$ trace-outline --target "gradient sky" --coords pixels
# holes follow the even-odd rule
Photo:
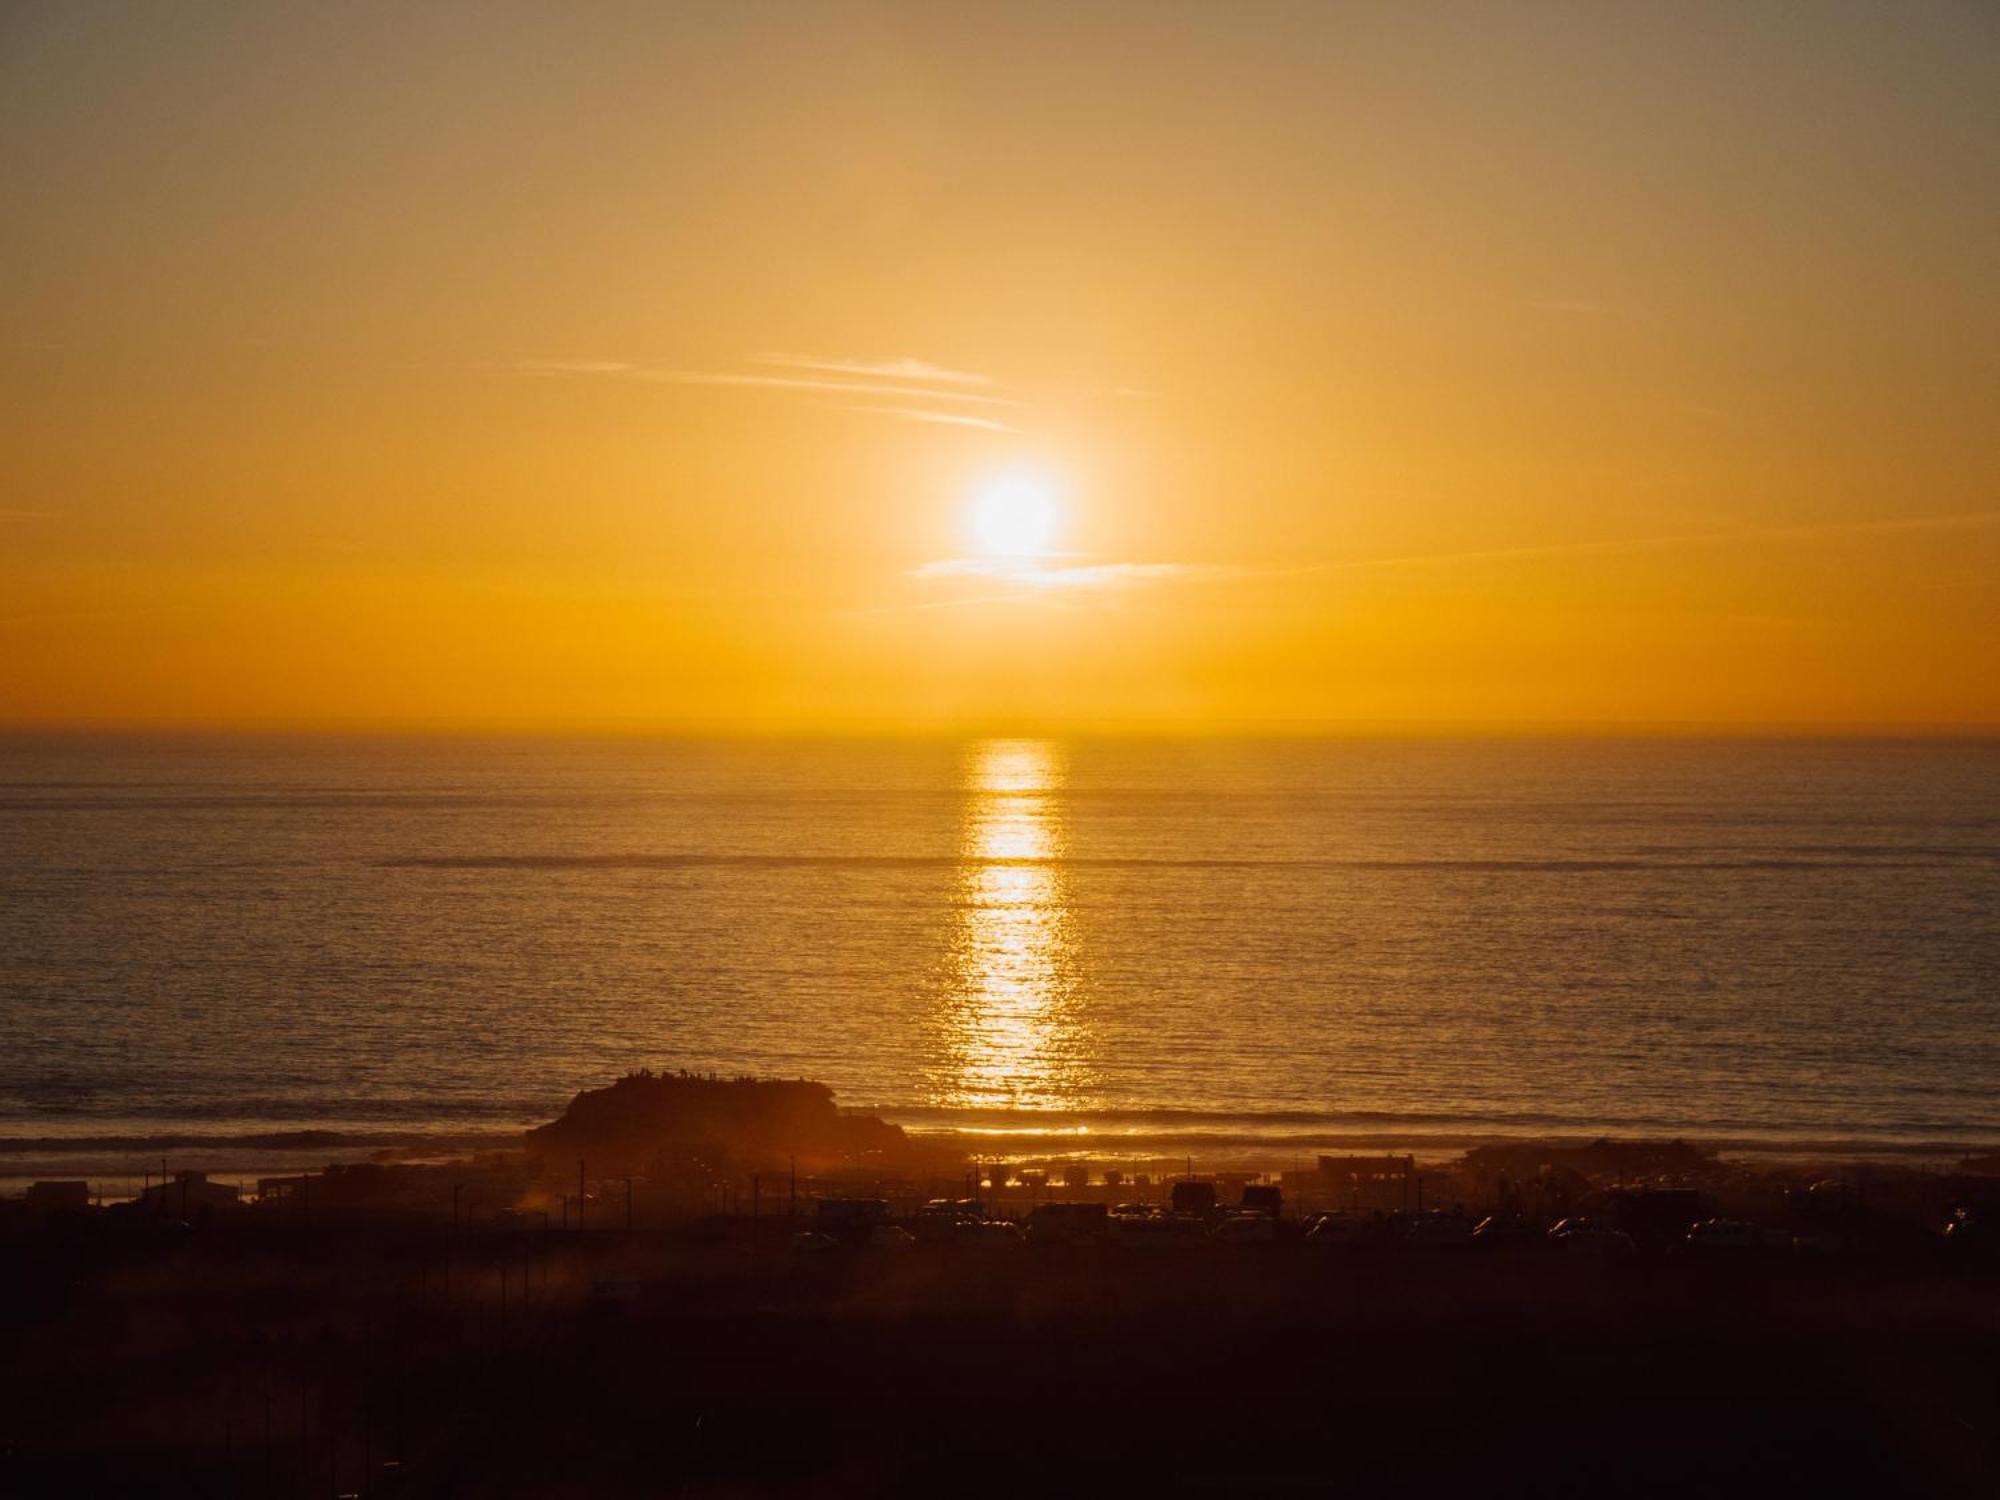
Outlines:
[[[828,725],[2000,723],[2000,12],[1988,5],[342,5],[16,4],[0,24],[0,720]],[[968,522],[982,484],[1039,475],[1059,518],[1045,555],[986,557]]]

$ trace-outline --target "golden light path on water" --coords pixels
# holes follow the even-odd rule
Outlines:
[[[1089,1088],[1088,1026],[1082,1008],[1063,855],[1067,844],[1062,802],[1065,768],[1061,747],[1041,740],[995,740],[972,745],[966,755],[957,905],[940,1014],[944,1067],[934,1082],[934,1102],[955,1107],[1048,1110],[1084,1106]]]

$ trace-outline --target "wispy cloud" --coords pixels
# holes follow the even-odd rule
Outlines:
[[[570,359],[554,358],[517,361],[511,368],[517,373],[536,375],[621,375],[639,378],[649,373],[642,367],[623,361],[592,359]]]
[[[1256,571],[1231,566],[1157,562],[1084,563],[1066,560],[1069,554],[1051,554],[1038,557],[981,557],[945,559],[924,563],[910,570],[909,577],[923,584],[970,582],[990,585],[979,591],[842,612],[855,617],[913,614],[996,605],[1050,609],[1069,609],[1101,605],[1138,589],[1183,584],[1216,583],[1262,575]]]
[[[1015,433],[1018,429],[994,418],[957,412],[870,405],[854,405],[841,408],[853,412],[890,416],[906,421],[970,428],[1004,434]]]
[[[755,363],[816,373],[927,384],[990,387],[997,384],[990,376],[938,366],[922,360],[906,357],[879,360],[839,359],[783,354],[763,354],[754,357]]]
[[[736,388],[840,393],[1011,408],[1023,404],[1014,398],[955,390],[936,390],[914,385],[878,383],[803,376],[761,375],[703,371],[663,370],[640,370],[637,377],[668,383]]]
[[[1076,562],[1061,554],[1032,557],[963,557],[926,562],[909,571],[910,578],[929,584],[971,579],[995,585],[1001,590],[903,607],[922,609],[1114,594],[1146,587],[1185,584],[1211,584],[1360,570],[1435,567],[1463,564],[1626,553],[1751,541],[1762,542],[1946,530],[1968,530],[2000,526],[2000,510],[1945,515],[1854,520],[1785,526],[1746,526],[1697,532],[1335,560],[1283,567],[1163,562]]]
[[[47,510],[9,507],[0,507],[0,519],[9,520],[42,519],[54,518],[55,512]]]
[[[793,374],[665,368],[618,360],[587,358],[540,358],[515,362],[513,372],[533,376],[610,378],[647,383],[848,396],[932,404],[947,410],[958,405],[986,409],[1019,409],[1024,402],[993,389],[966,389],[967,383],[991,384],[983,377],[941,369],[915,360],[880,362],[787,361],[786,367],[802,372]],[[853,408],[900,416],[926,408],[887,408],[870,406]],[[758,362],[776,364],[779,356],[760,356]],[[995,425],[991,430],[1012,430]]]

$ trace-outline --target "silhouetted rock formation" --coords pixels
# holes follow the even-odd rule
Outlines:
[[[804,1080],[721,1079],[690,1074],[660,1075],[645,1070],[623,1077],[611,1086],[578,1093],[559,1120],[526,1132],[528,1149],[546,1157],[588,1157],[594,1172],[643,1171],[664,1156],[700,1156],[711,1163],[774,1164],[793,1156],[817,1162],[898,1161],[910,1153],[904,1130],[872,1116],[848,1116],[838,1112],[829,1086]]]

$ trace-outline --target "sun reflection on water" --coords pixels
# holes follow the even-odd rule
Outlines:
[[[942,1062],[933,1090],[936,1102],[960,1108],[1068,1109],[1085,1104],[1088,1085],[1087,1030],[1080,1012],[1063,857],[1066,837],[1061,802],[1065,770],[1060,747],[1043,741],[999,740],[970,746],[966,762],[957,910],[942,1009]]]

